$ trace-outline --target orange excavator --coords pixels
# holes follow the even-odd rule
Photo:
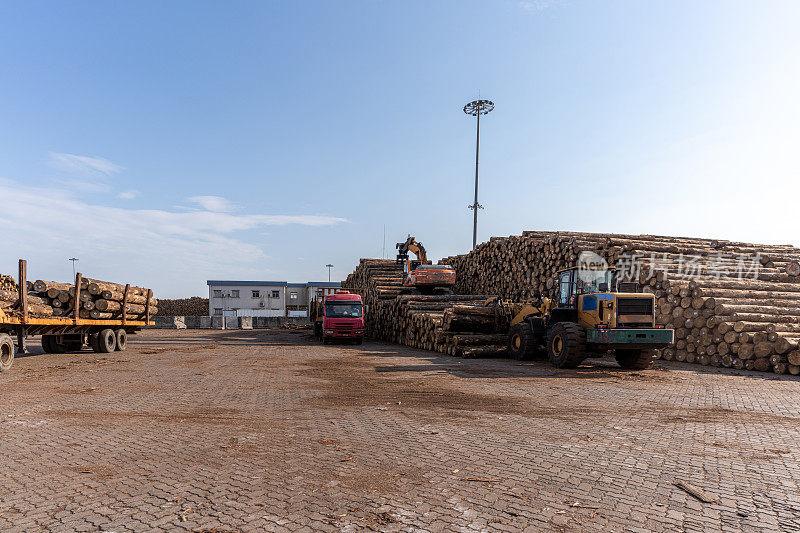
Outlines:
[[[395,245],[398,250],[397,262],[403,264],[403,286],[405,294],[448,295],[453,293],[452,287],[455,283],[455,270],[449,265],[434,265],[428,260],[424,246],[413,237],[409,235],[406,241]],[[418,259],[414,260],[409,259],[409,252],[414,253]]]

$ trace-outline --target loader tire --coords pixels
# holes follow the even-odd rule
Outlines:
[[[0,334],[0,372],[8,371],[13,365],[15,354],[15,345],[11,337],[7,334]]]
[[[654,354],[652,350],[645,349],[643,350],[638,349],[624,350],[619,349],[615,351],[615,357],[619,365],[624,369],[637,370],[647,369],[651,366],[654,358]]]
[[[510,358],[516,360],[528,360],[533,358],[538,348],[538,344],[535,336],[529,324],[522,322],[511,327],[508,339],[508,353]]]
[[[572,322],[560,322],[553,325],[550,329],[547,336],[548,357],[551,364],[557,368],[576,368],[586,357],[586,330],[576,323]]]
[[[108,328],[100,331],[98,335],[97,341],[100,353],[110,353],[115,351],[116,345],[116,336],[114,330]]]

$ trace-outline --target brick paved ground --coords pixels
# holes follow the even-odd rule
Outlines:
[[[641,372],[621,372],[609,361],[571,371],[556,371],[541,363],[518,363],[506,360],[460,360],[386,344],[368,343],[361,346],[319,346],[303,332],[233,331],[151,331],[134,338],[129,351],[105,356],[88,352],[77,355],[21,357],[10,372],[0,375],[0,438],[4,448],[0,468],[0,529],[4,531],[251,530],[284,531],[341,530],[530,531],[800,530],[800,381],[793,378],[734,371],[704,371],[678,364]],[[701,503],[672,484],[678,480],[692,483],[717,499],[717,503]]]

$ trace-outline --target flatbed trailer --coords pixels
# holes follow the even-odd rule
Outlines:
[[[40,318],[29,316],[27,303],[26,260],[19,260],[19,300],[16,316],[8,314],[0,308],[0,373],[11,368],[16,353],[26,353],[25,341],[28,336],[42,335],[42,347],[46,353],[63,353],[80,351],[86,343],[96,352],[105,353],[125,350],[127,345],[127,334],[136,334],[143,326],[154,325],[150,313],[150,303],[153,291],[148,289],[144,313],[132,320],[127,317],[125,312],[130,285],[126,285],[119,319],[85,319],[80,317],[79,306],[75,305],[69,316]],[[82,274],[77,272],[75,283],[75,302],[80,302]],[[16,337],[16,346],[12,340]]]

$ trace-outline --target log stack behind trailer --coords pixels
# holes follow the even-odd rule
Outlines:
[[[576,265],[584,252],[596,254],[658,298],[657,321],[675,330],[676,346],[659,351],[658,356],[664,359],[716,366],[800,374],[800,249],[789,245],[767,245],[698,238],[639,235],[528,231],[519,236],[494,237],[467,254],[444,258],[439,262],[451,265],[456,271],[456,293],[487,293],[518,301],[537,295],[553,295],[555,272]]]

